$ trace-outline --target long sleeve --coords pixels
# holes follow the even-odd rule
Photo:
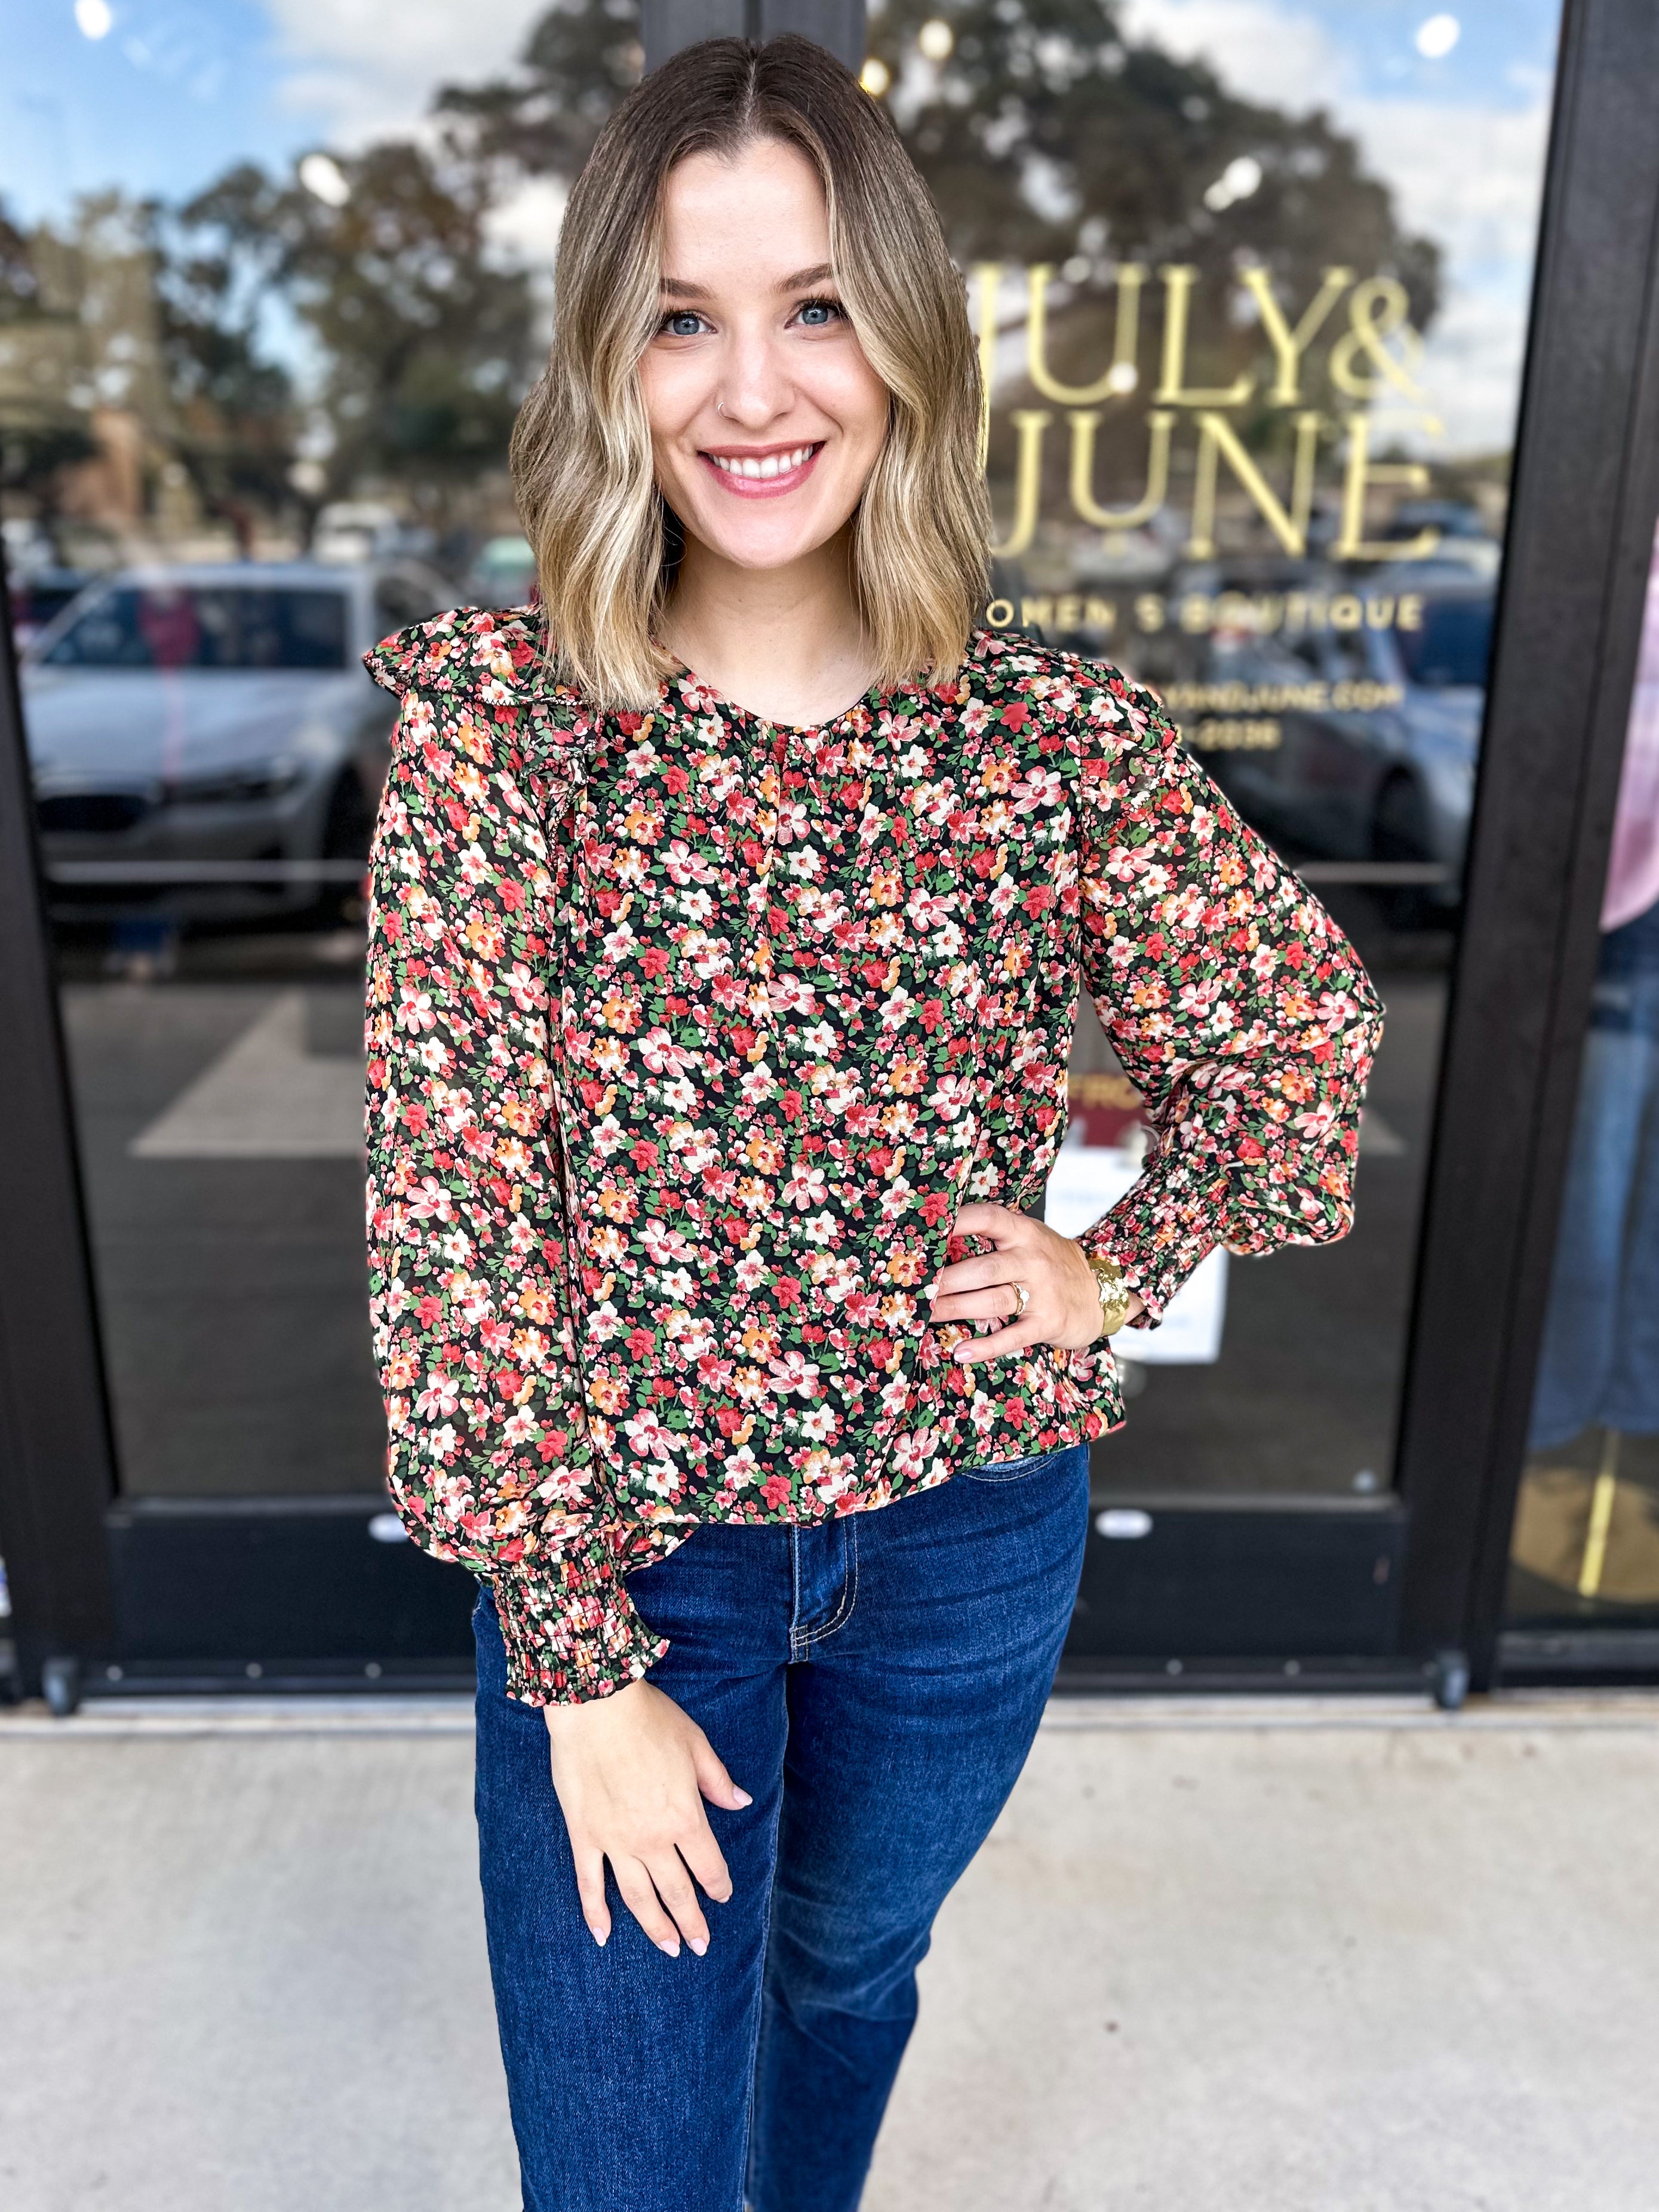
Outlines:
[[[1154,1132],[1142,1176],[1081,1241],[1087,1249],[1115,1257],[1155,1324],[1175,1291],[1215,1243],[1243,1255],[1337,1238],[1351,1227],[1358,1110],[1381,1030],[1381,1007],[1352,947],[1296,877],[1240,819],[1148,695],[1107,675],[1083,697],[1081,921],[1084,977],[1120,1061],[1146,1100]]]
[[[529,1705],[583,1702],[638,1677],[667,1647],[645,1630],[621,1578],[663,1548],[618,1515],[589,1448],[568,1307],[556,1119],[548,1058],[547,913],[555,883],[544,827],[517,769],[515,716],[474,698],[410,689],[404,699],[373,851],[368,972],[368,1210],[374,1343],[389,1419],[389,1488],[411,1536],[436,1558],[459,1561],[492,1582],[509,1658],[509,1692]],[[382,683],[399,667],[385,648],[373,671]]]

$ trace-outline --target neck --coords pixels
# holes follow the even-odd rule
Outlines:
[[[776,569],[740,568],[688,535],[676,586],[659,629],[662,642],[698,677],[732,702],[779,723],[809,726],[830,719],[855,702],[874,678],[873,653],[854,596],[849,568],[850,536],[845,531],[810,554]]]

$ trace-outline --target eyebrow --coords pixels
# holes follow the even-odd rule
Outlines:
[[[781,294],[794,292],[833,279],[831,264],[826,263],[814,265],[792,273],[780,281],[775,289]],[[659,280],[659,289],[664,295],[684,299],[705,299],[708,296],[707,287],[664,276]]]

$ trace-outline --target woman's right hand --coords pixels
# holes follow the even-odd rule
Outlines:
[[[704,1811],[702,1800],[732,1811],[750,1804],[753,1799],[733,1784],[701,1728],[666,1694],[642,1679],[608,1696],[577,1705],[544,1707],[553,1784],[567,1824],[586,1923],[601,1947],[611,1931],[604,1869],[608,1857],[622,1898],[648,1937],[670,1955],[678,1956],[682,1936],[699,1956],[708,1948],[708,1930],[691,1877],[718,1903],[731,1897],[731,1879]]]

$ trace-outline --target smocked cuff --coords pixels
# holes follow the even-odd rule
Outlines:
[[[1224,1176],[1218,1189],[1175,1196],[1145,1176],[1106,1214],[1077,1239],[1087,1255],[1114,1260],[1129,1288],[1141,1297],[1144,1310],[1125,1325],[1129,1329],[1156,1328],[1173,1297],[1218,1241],[1218,1216],[1228,1189]]]
[[[649,1631],[628,1597],[616,1548],[601,1530],[574,1538],[556,1558],[497,1571],[491,1581],[507,1655],[508,1696],[530,1705],[575,1705],[602,1698],[641,1676],[669,1650],[669,1642]],[[647,1564],[635,1557],[627,1565]]]

